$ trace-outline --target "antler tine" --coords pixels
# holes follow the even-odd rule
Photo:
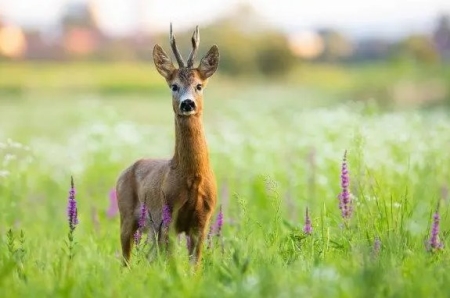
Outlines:
[[[187,67],[189,68],[193,66],[194,62],[195,56],[197,52],[200,40],[199,29],[197,25],[196,28],[194,32],[191,40],[193,49],[192,50],[187,61]]]
[[[179,66],[181,68],[185,67],[185,63],[177,47],[174,35],[173,34],[172,27],[172,23],[170,23],[170,42],[172,50],[175,56]]]

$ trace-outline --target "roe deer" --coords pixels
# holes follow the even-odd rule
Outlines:
[[[194,69],[194,60],[199,44],[199,33],[197,25],[192,37],[192,49],[186,64],[177,48],[176,41],[170,24],[170,44],[179,66],[177,70],[170,58],[159,45],[155,45],[153,51],[153,59],[157,70],[165,79],[172,92],[172,105],[174,113],[175,131],[175,151],[172,159],[165,160],[159,159],[142,159],[137,161],[122,172],[118,179],[116,187],[120,219],[122,253],[125,265],[129,262],[133,236],[138,227],[138,216],[141,203],[145,204],[148,210],[149,219],[146,224],[152,239],[157,239],[160,245],[167,245],[164,240],[167,236],[167,230],[162,228],[162,214],[163,208],[166,204],[174,216],[171,222],[176,232],[180,233],[184,232],[190,238],[189,253],[190,259],[196,263],[201,259],[202,246],[210,219],[216,204],[216,183],[214,173],[210,166],[208,150],[202,122],[203,102],[203,90],[206,85],[208,78],[212,76],[218,68],[219,58],[218,47],[214,44],[201,60],[198,67]]]

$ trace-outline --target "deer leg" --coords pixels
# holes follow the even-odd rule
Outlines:
[[[149,249],[148,247],[147,257],[148,261],[151,261],[155,259],[158,253],[159,241],[159,231],[157,227],[155,227],[154,223],[151,217],[151,215],[149,212],[150,216],[150,224],[148,234],[148,241]]]
[[[161,222],[159,229],[158,238],[158,242],[160,250],[161,249],[168,255],[172,254],[171,253],[171,249],[172,245],[170,237],[170,227],[165,227],[163,226],[163,222]]]
[[[194,256],[194,252],[197,242],[198,241],[196,236],[192,233],[188,235],[188,254],[191,261],[192,263]]]
[[[200,230],[190,234],[189,237],[190,237],[189,254],[190,259],[191,263],[196,264],[196,266],[200,262],[202,254],[203,244],[205,238],[206,232],[206,228],[199,229]]]
[[[136,219],[132,216],[131,217],[127,217],[121,216],[121,236],[122,254],[123,258],[124,266],[127,266],[129,261],[133,243],[133,238],[134,234],[138,228],[138,223]]]

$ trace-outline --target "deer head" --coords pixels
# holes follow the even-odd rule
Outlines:
[[[219,53],[217,45],[213,45],[204,57],[202,58],[198,67],[194,68],[194,61],[198,48],[200,39],[198,27],[197,25],[192,37],[192,49],[186,64],[178,49],[172,30],[172,23],[170,26],[170,42],[172,50],[178,63],[179,69],[174,66],[171,60],[165,52],[159,45],[155,45],[153,52],[153,59],[157,70],[165,79],[172,92],[172,101],[174,113],[179,116],[201,115],[203,104],[203,89],[205,88],[208,78],[212,76],[218,68],[219,58]]]

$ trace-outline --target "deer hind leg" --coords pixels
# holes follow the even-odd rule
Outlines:
[[[127,266],[129,261],[132,248],[133,244],[133,238],[134,234],[138,228],[138,220],[135,214],[135,210],[137,202],[137,198],[134,196],[133,191],[128,189],[124,187],[118,187],[117,190],[118,201],[118,205],[120,213],[120,236],[122,251],[123,261],[125,266]]]
[[[123,261],[125,266],[127,266],[129,261],[132,248],[134,240],[134,233],[137,231],[138,227],[138,221],[131,214],[131,217],[125,217],[125,218],[121,216],[121,241]]]

